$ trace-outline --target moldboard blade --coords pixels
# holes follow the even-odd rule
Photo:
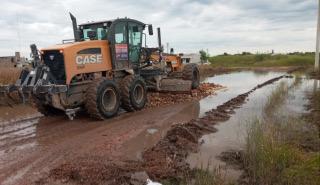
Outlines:
[[[188,80],[176,79],[164,78],[166,79],[162,79],[160,83],[160,91],[165,92],[190,92],[191,90],[191,88],[192,82]]]

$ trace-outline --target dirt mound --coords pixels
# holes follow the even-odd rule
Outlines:
[[[314,79],[318,79],[319,81],[320,77],[320,72],[313,71],[309,73],[310,78]]]
[[[189,152],[196,152],[198,145],[198,139],[205,134],[211,133],[216,131],[214,127],[213,127],[216,123],[228,120],[234,112],[233,110],[239,107],[245,101],[248,94],[243,94],[232,99],[220,106],[206,113],[204,117],[189,122],[184,124],[174,125],[171,130],[167,132],[166,136],[156,145],[150,149],[146,150],[143,155],[146,170],[150,176],[154,179],[159,180],[172,177],[177,178],[181,177],[191,172],[188,165],[186,161],[187,156]]]
[[[152,92],[148,93],[148,102],[146,106],[148,108],[153,107],[157,107],[165,105],[170,105],[178,103],[186,102],[194,100],[199,100],[210,95],[212,95],[219,89],[224,88],[220,85],[211,83],[203,83],[198,87],[200,88],[192,90],[190,93],[178,93],[166,92],[168,93],[162,92]]]
[[[142,168],[140,163],[131,161],[127,161],[122,163],[116,163],[112,161],[107,161],[100,157],[93,157],[91,156],[87,158],[79,158],[70,163],[71,162],[65,163],[51,170],[46,178],[43,178],[37,181],[36,184],[52,184],[56,183],[75,184],[108,184],[112,185],[127,184],[132,184],[131,182],[137,180],[134,179],[132,174],[139,172]],[[144,178],[144,183],[146,180]]]

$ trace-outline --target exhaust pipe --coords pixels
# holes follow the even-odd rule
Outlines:
[[[162,54],[163,50],[161,40],[161,32],[160,27],[157,28],[158,40],[159,54],[159,61],[161,64],[162,60]]]
[[[74,35],[74,40],[77,42],[81,41],[80,40],[80,36],[78,27],[76,18],[75,17],[72,13],[69,12],[71,20],[72,20],[72,23]]]
[[[162,52],[162,48],[161,37],[161,32],[160,27],[157,28],[158,38],[158,46],[160,51]]]

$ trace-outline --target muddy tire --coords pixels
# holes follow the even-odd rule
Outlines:
[[[147,96],[146,85],[144,81],[141,76],[128,75],[122,80],[120,85],[121,97],[121,105],[126,111],[131,112],[137,110],[141,110],[145,105],[147,101]]]
[[[38,110],[38,112],[39,112],[45,116],[54,116],[63,114],[63,111],[60,110],[53,107],[49,105],[47,105],[43,103],[46,100],[42,100],[36,97],[32,97],[32,103],[31,101],[32,106]]]
[[[87,90],[86,95],[85,107],[88,113],[91,117],[96,119],[101,120],[115,116],[118,112],[120,104],[120,94],[119,89],[114,81],[106,79],[107,78],[101,78],[103,79],[96,80],[92,82],[89,86]]]
[[[183,69],[182,76],[183,79],[186,80],[191,80],[192,82],[192,89],[195,89],[199,87],[200,81],[200,76],[199,69],[197,65],[198,64],[186,64]]]

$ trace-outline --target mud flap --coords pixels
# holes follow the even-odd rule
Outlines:
[[[167,78],[162,78],[164,79],[160,79],[158,85],[157,90],[163,92],[189,92],[191,91],[192,83],[190,80],[175,79]]]

